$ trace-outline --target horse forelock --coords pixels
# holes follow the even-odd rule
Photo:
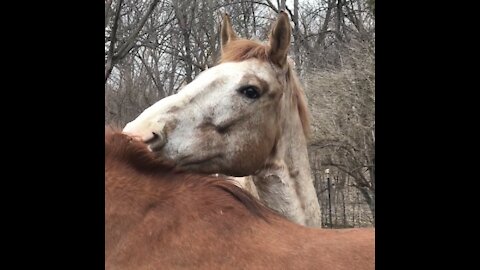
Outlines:
[[[254,58],[264,61],[269,61],[269,56],[268,52],[269,46],[252,40],[242,39],[239,39],[228,42],[223,48],[219,63],[231,62],[231,61],[235,62],[242,61],[249,59]]]

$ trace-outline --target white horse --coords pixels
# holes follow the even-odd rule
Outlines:
[[[307,150],[307,139],[309,131],[309,113],[303,90],[287,57],[290,44],[291,30],[290,21],[286,12],[281,12],[274,24],[267,44],[238,38],[234,32],[229,17],[224,16],[221,32],[222,55],[219,64],[203,72],[177,94],[164,98],[148,108],[134,120],[125,126],[124,132],[137,137],[149,145],[150,150],[159,156],[175,161],[178,165],[187,169],[211,174],[217,173],[235,176],[243,176],[252,175],[260,198],[267,206],[274,209],[293,221],[306,226],[321,226],[320,209],[311,174]]]

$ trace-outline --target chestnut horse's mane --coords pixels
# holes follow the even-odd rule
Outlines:
[[[261,204],[251,195],[231,182],[225,179],[203,174],[189,173],[178,168],[172,163],[156,158],[153,153],[148,150],[145,144],[126,135],[115,129],[109,128],[105,128],[105,161],[115,161],[125,166],[130,166],[138,172],[143,174],[150,175],[163,184],[167,185],[180,186],[177,184],[185,184],[200,191],[203,190],[208,191],[222,191],[219,196],[228,196],[232,197],[243,205],[253,214],[268,221],[268,217],[279,216],[279,214]]]

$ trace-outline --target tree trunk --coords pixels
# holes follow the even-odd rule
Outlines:
[[[343,226],[346,227],[347,225],[347,217],[346,210],[345,193],[344,195],[345,191],[345,187],[343,187],[341,194],[342,205],[343,219]]]
[[[105,67],[105,84],[107,83],[108,79],[109,78],[113,68],[112,58],[110,56],[107,60]]]
[[[364,198],[365,198],[371,212],[373,220],[373,224],[375,227],[375,193],[371,190],[368,188],[361,188],[358,190],[360,190]]]
[[[296,69],[300,76],[301,72],[301,67],[300,50],[301,42],[299,26],[299,19],[298,21],[299,11],[298,0],[294,0],[294,15],[292,19],[294,24],[293,37],[294,35],[294,47],[293,45],[294,53],[294,57],[296,65]]]

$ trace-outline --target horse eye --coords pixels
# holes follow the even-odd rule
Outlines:
[[[242,88],[239,91],[240,93],[250,99],[256,99],[260,97],[260,95],[258,91],[253,86],[250,86]]]

